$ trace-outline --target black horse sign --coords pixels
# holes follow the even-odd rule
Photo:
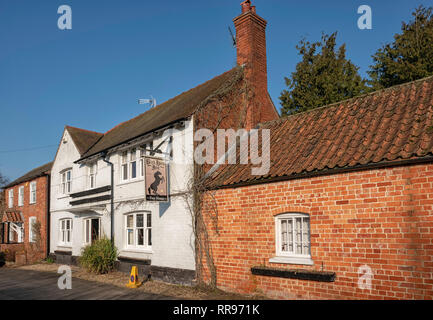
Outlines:
[[[145,157],[145,189],[146,201],[168,202],[167,165],[164,160],[150,157]]]

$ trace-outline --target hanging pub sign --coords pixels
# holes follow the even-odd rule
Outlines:
[[[161,159],[149,157],[145,157],[145,191],[146,201],[168,202],[168,198],[167,165],[165,161]]]

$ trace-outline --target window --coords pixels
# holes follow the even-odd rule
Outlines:
[[[121,157],[122,169],[121,168],[122,179],[123,181],[128,180],[128,152],[126,151],[122,153]]]
[[[36,202],[36,181],[34,181],[30,183],[30,204],[35,204]]]
[[[276,257],[269,262],[283,263],[304,264],[313,264],[311,259],[310,236],[310,219],[307,214],[293,213],[279,215],[275,217],[276,231]]]
[[[8,203],[9,208],[12,208],[13,206],[14,197],[14,193],[13,189],[10,189],[8,192],[8,198],[9,196]]]
[[[9,226],[9,241],[13,243],[22,243],[24,238],[24,227],[22,222],[11,222]]]
[[[121,176],[121,181],[124,181],[133,180],[137,178],[139,174],[139,165],[142,166],[142,159],[137,157],[138,153],[137,149],[135,148],[134,148],[129,151],[125,151],[121,153],[121,170],[120,168]],[[143,165],[144,167],[144,163],[143,161]]]
[[[72,243],[72,219],[64,219],[60,220],[60,244],[70,246]]]
[[[145,172],[144,167],[145,161],[144,163],[144,158],[146,155],[150,155],[150,151],[147,150],[153,150],[153,143],[151,142],[146,144],[145,143],[144,149],[141,149],[140,152],[140,176],[143,177],[144,177]]]
[[[94,189],[96,186],[96,182],[97,164],[95,163],[93,163],[89,165],[88,170],[88,184],[90,189]]]
[[[135,179],[137,176],[137,161],[136,156],[137,158],[137,152],[135,148],[131,150],[130,157],[130,161],[131,159],[130,165],[131,179]]]
[[[35,229],[34,231],[35,225],[37,220],[36,217],[30,217],[29,220],[29,242],[35,242],[37,241],[36,236]]]
[[[152,246],[152,236],[151,213],[136,213],[126,215],[126,248],[140,248],[142,249],[149,248]]]
[[[72,171],[70,170],[68,170],[61,173],[61,190],[63,194],[68,194],[71,192],[72,184]]]
[[[100,237],[100,218],[90,218],[92,219],[88,219],[84,220],[84,241],[86,244],[90,244],[99,239]]]
[[[24,204],[24,186],[20,186],[22,187],[19,187],[18,192],[18,206],[23,206]]]

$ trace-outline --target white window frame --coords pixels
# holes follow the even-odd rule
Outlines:
[[[65,170],[60,173],[61,183],[61,193],[65,195],[67,195],[71,193],[72,191],[72,169],[69,169]],[[68,175],[69,172],[69,177]]]
[[[18,206],[20,207],[24,206],[24,186],[20,186],[18,189]]]
[[[120,152],[120,182],[123,183],[132,182],[141,179],[143,179],[144,175],[144,171],[142,167],[144,168],[144,162],[142,157],[143,155],[139,149],[134,147],[129,150],[124,151]],[[133,169],[135,165],[135,177],[133,177]]]
[[[144,149],[140,149],[140,158],[139,162],[140,172],[140,177],[143,178],[144,178],[145,171],[144,167],[145,161],[144,157],[147,155],[150,155],[150,152],[147,150],[153,150],[153,142],[149,142],[144,145]]]
[[[29,242],[33,243],[36,242],[35,235],[33,232],[33,224],[34,224],[37,222],[37,218],[33,216],[31,217],[29,217]]]
[[[71,218],[65,218],[59,220],[59,244],[62,246],[72,247],[72,240],[73,222]],[[67,223],[69,220],[69,230],[67,227]],[[69,236],[69,242],[68,239],[68,234]]]
[[[276,256],[269,261],[272,263],[285,263],[290,264],[313,265],[314,263],[311,257],[311,224],[310,217],[308,214],[298,213],[286,213],[275,216],[275,250]],[[291,240],[293,248],[291,252],[282,250],[282,227],[283,221],[286,221],[286,226],[288,226],[288,221],[291,221],[292,227]],[[295,253],[299,242],[301,242],[301,249],[302,253]],[[306,233],[304,229],[304,221],[307,220],[308,232]],[[300,220],[300,233],[298,232],[297,223],[296,222]],[[304,252],[306,246],[308,247],[307,252]],[[290,233],[289,232],[285,235],[289,237]]]
[[[30,183],[29,201],[30,204],[36,204],[37,198],[37,185],[36,181],[34,181]]]
[[[91,226],[92,220],[99,220],[98,227],[98,239],[101,239],[101,218],[97,217],[91,217],[89,218],[84,219],[83,228],[83,243],[86,245],[90,245],[92,242],[92,233],[91,235],[92,228],[92,224]]]
[[[13,238],[13,234],[15,231],[17,235],[17,239],[16,243],[23,243],[25,235],[24,234],[24,223],[20,222],[11,222],[9,228],[9,238],[11,239]]]
[[[88,189],[95,189],[96,187],[97,168],[97,162],[95,162],[88,165]]]
[[[151,212],[147,211],[141,211],[139,212],[129,213],[125,214],[124,221],[124,231],[125,229],[124,246],[125,248],[131,250],[139,250],[152,251],[152,216]],[[137,223],[137,216],[142,214],[143,218],[143,226],[138,228]],[[138,245],[139,234],[138,230],[143,230],[143,245]],[[133,243],[131,244],[129,243],[129,239],[128,235],[131,230],[133,234]],[[133,217],[132,223],[132,227],[128,227],[128,219],[129,215]],[[150,243],[149,240],[149,233],[150,235]]]
[[[8,206],[9,208],[13,208],[14,204],[14,190],[12,189],[11,188],[8,192]]]

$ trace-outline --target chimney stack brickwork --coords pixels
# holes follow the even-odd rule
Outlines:
[[[236,31],[237,51],[237,63],[245,68],[246,79],[252,91],[247,110],[246,121],[246,129],[254,128],[260,122],[273,120],[279,117],[268,93],[267,82],[267,65],[266,42],[266,29],[267,21],[256,14],[255,6],[251,6],[251,1],[247,0],[241,4],[242,10],[242,14],[234,19]]]

